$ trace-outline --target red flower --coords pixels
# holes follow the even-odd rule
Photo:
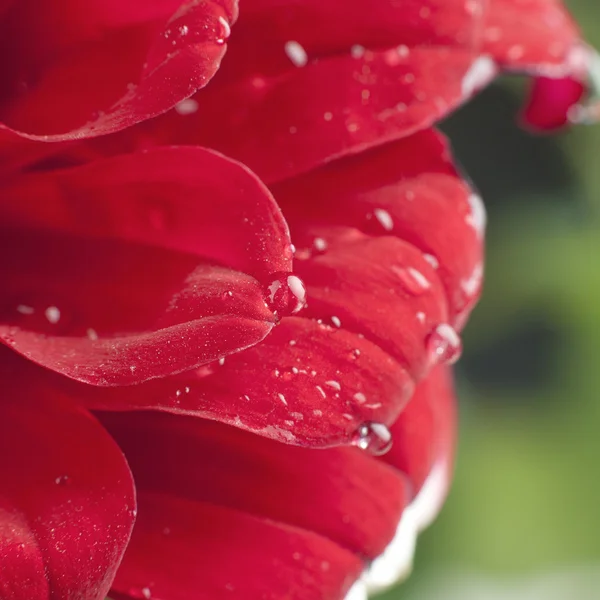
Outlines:
[[[5,392],[0,404],[0,597],[4,599],[102,599],[110,591],[112,598],[269,598],[336,599],[388,584],[408,567],[416,533],[436,515],[449,483],[454,435],[454,403],[449,366],[460,354],[459,332],[481,291],[484,215],[480,199],[454,168],[446,140],[430,126],[489,82],[501,66],[584,83],[590,56],[558,4],[549,0],[493,0],[489,11],[478,0],[328,1],[244,0],[224,64],[210,85],[187,99],[215,75],[238,11],[234,0],[149,2],[0,0],[1,75],[0,126],[1,249],[0,376]],[[543,106],[553,125],[581,96],[569,94],[567,100]]]

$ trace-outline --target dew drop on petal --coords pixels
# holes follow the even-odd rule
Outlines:
[[[272,311],[280,317],[298,313],[306,304],[306,289],[304,284],[300,278],[290,273],[283,273],[275,278],[267,287],[266,292],[266,298],[267,304]]]
[[[302,45],[296,41],[291,41],[285,42],[284,49],[287,56],[294,65],[298,67],[302,67],[306,65],[308,61],[308,57],[306,52]]]
[[[182,116],[185,116],[193,114],[198,110],[199,106],[197,101],[191,98],[183,100],[176,104],[174,108],[177,113]]]
[[[462,352],[462,343],[458,334],[451,325],[444,323],[437,326],[433,332],[429,336],[426,343],[427,351],[431,360],[434,364],[443,362],[444,363],[453,364],[459,359]]]
[[[380,208],[374,209],[374,214],[377,220],[383,228],[387,231],[392,231],[394,227],[394,223],[390,214],[387,210]]]
[[[410,294],[414,296],[422,295],[425,292],[431,287],[431,284],[427,278],[418,270],[412,267],[402,268],[404,267],[392,267],[393,272],[397,275],[403,288]]]
[[[50,323],[54,324],[58,323],[61,317],[61,313],[59,309],[55,306],[49,306],[45,311],[45,316]]]
[[[375,456],[380,456],[386,453],[391,449],[393,441],[392,436],[388,428],[383,424],[375,422],[366,422],[359,426],[352,438],[351,444]]]
[[[57,485],[62,486],[66,486],[70,484],[71,480],[69,476],[67,475],[63,475],[56,477],[55,482]]]

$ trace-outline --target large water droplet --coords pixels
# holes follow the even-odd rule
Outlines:
[[[393,441],[392,436],[388,428],[383,424],[375,422],[366,422],[359,427],[354,434],[352,440],[352,445],[366,451],[375,456],[380,456],[386,453],[391,449]]]
[[[306,289],[304,284],[300,278],[290,273],[283,273],[275,278],[267,287],[266,294],[267,303],[271,310],[280,317],[297,313],[306,305]]]
[[[444,323],[437,326],[433,332],[429,336],[426,343],[428,353],[432,362],[437,363],[444,362],[449,364],[453,364],[459,359],[462,352],[462,342],[457,332],[448,324]]]

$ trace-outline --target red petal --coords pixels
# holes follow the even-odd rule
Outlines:
[[[578,52],[580,43],[579,30],[560,0],[491,0],[486,18],[483,52],[489,54],[504,68],[523,70],[532,70],[537,73],[554,71],[568,69],[573,58],[573,52]]]
[[[137,489],[165,493],[195,501],[218,505],[316,533],[361,556],[373,558],[383,551],[389,541],[404,506],[406,494],[404,478],[395,471],[358,449],[338,448],[317,451],[283,444],[221,424],[200,419],[154,413],[101,414],[101,419],[124,451],[134,474]]]
[[[410,244],[389,236],[374,238],[363,236],[352,242],[335,242],[324,229],[320,239],[327,240],[328,248],[323,254],[314,256],[307,261],[297,261],[297,271],[307,286],[309,301],[307,314],[316,317],[338,316],[345,329],[362,334],[400,362],[413,378],[418,379],[430,368],[430,357],[425,350],[427,337],[436,326],[449,320],[445,295],[435,269],[429,264],[420,251]]]
[[[4,62],[2,76],[4,85],[0,99],[0,119],[17,135],[47,141],[75,139],[114,132],[164,112],[208,82],[217,70],[225,49],[224,39],[229,35],[229,26],[237,17],[237,2],[233,0],[212,0],[200,3],[194,1],[164,0],[159,3],[129,3],[95,0],[81,4],[72,0],[59,0],[43,4],[33,0],[24,0],[14,4],[1,18],[0,33],[2,55],[14,58]]]
[[[281,213],[263,185],[243,167],[202,149],[178,148],[120,157],[83,167],[28,176],[4,191],[2,210],[5,224],[11,225],[0,241],[13,260],[4,262],[1,272],[4,289],[0,335],[3,341],[32,360],[75,379],[98,385],[123,385],[190,369],[259,342],[271,329],[276,318],[264,301],[264,284],[272,281],[267,272],[289,270],[289,237]],[[214,265],[215,260],[266,278],[261,282],[233,269]],[[42,195],[47,202],[35,210]]]
[[[2,188],[0,211],[3,225],[26,228],[46,229],[89,238],[111,238],[170,249],[205,257],[259,278],[292,268],[287,224],[277,204],[263,183],[244,166],[208,149],[184,147],[164,147],[139,153],[95,161],[82,167],[29,174],[18,178]]]
[[[465,79],[473,62],[472,53],[466,50],[451,51],[443,47],[416,47],[405,53],[394,49],[365,53],[363,57],[339,56],[320,60],[300,69],[295,68],[275,78],[257,76],[227,85],[211,86],[195,97],[199,109],[193,114],[170,113],[160,120],[149,124],[138,132],[139,142],[200,144],[212,147],[247,164],[267,182],[277,181],[308,170],[325,162],[403,137],[430,125],[472,94],[472,78]],[[210,122],[201,116],[210,113]],[[305,90],[319,90],[308,95]]]
[[[483,13],[481,3],[458,0],[409,0],[399,4],[391,0],[378,1],[376,8],[366,0],[350,3],[339,2],[269,2],[249,1],[233,36],[230,53],[222,71],[212,85],[194,98],[193,110],[175,111],[139,130],[137,143],[191,143],[214,147],[250,166],[268,183],[311,169],[323,162],[402,137],[429,125],[471,95],[474,88],[488,82],[494,69],[472,71],[481,18]],[[209,121],[201,117],[207,112],[213,116]],[[256,44],[257,31],[262,43]]]
[[[324,447],[356,442],[357,430],[365,423],[375,422],[389,425],[394,422],[413,390],[413,382],[404,369],[388,355],[372,343],[355,334],[307,319],[290,317],[284,319],[263,342],[252,348],[230,356],[220,363],[215,363],[171,377],[128,388],[103,389],[80,385],[60,378],[49,377],[48,385],[57,385],[96,410],[122,410],[154,408],[171,412],[195,415],[233,425],[276,440],[298,445]]]
[[[134,521],[135,494],[130,473],[121,452],[93,417],[38,388],[32,389],[23,381],[7,389],[7,379],[3,376],[3,397],[0,407],[0,475],[3,484],[0,493],[0,596],[5,600],[45,600],[49,598],[82,598],[93,600],[105,598],[128,541]]]
[[[585,86],[579,81],[572,79],[560,79],[536,78],[532,84],[527,104],[523,112],[523,117],[525,124],[535,129],[543,131],[557,129],[569,123],[569,111],[581,100],[585,93]]]
[[[480,200],[458,175],[453,166],[446,139],[432,129],[379,149],[338,161],[306,175],[272,186],[290,225],[298,257],[319,252],[314,239],[321,237],[317,244],[331,245],[335,227],[346,225],[357,228],[371,235],[394,235],[411,244],[429,256],[429,260],[440,265],[437,270],[446,291],[452,322],[460,327],[479,295],[482,277],[483,233],[485,214]],[[298,261],[298,265],[307,278],[311,267]]]
[[[140,495],[140,512],[132,540],[113,586],[112,598],[168,598],[172,600],[218,600],[222,599],[257,600],[291,598],[302,600],[340,600],[363,569],[362,561],[353,554],[327,539],[313,533],[234,510],[205,503],[188,501],[167,495],[144,493]]]
[[[411,400],[390,429],[394,440],[391,450],[381,459],[407,474],[413,485],[413,491],[416,495],[435,466],[442,462],[450,470],[453,460],[456,431],[456,403],[451,370],[446,366],[439,366],[432,370],[428,377],[419,383]],[[447,481],[451,480],[448,474]]]

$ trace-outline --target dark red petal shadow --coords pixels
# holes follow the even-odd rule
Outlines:
[[[3,62],[2,71],[3,86],[0,90],[0,116],[5,132],[42,141],[59,141],[112,133],[164,112],[208,82],[217,70],[226,47],[224,42],[237,15],[237,0],[211,0],[204,2],[173,0],[145,3],[96,0],[83,4],[69,0],[57,0],[49,3],[36,0],[21,0],[5,10],[0,21],[0,51],[13,59]]]
[[[341,600],[361,571],[364,564],[355,555],[325,538],[313,533],[219,506],[176,498],[170,495],[142,492],[139,498],[140,510],[132,540],[113,586],[111,597],[117,600],[128,598],[142,599],[152,597],[173,600],[230,600],[277,600],[288,597],[297,600]]]
[[[43,388],[32,387],[21,381],[11,387],[3,372],[3,396],[0,405],[0,474],[2,485],[0,492],[0,595],[5,600],[46,600],[50,598],[78,598],[101,600],[105,598],[130,536],[135,514],[135,495],[132,478],[121,451],[93,417]]]
[[[359,449],[341,448],[314,450],[279,443],[223,424],[196,418],[144,412],[140,413],[100,413],[99,417],[124,451],[133,473],[139,490],[170,494],[190,500],[218,505],[316,533],[363,557],[375,558],[385,547],[406,503],[406,484],[402,475]]]
[[[291,256],[287,227],[275,202],[261,183],[243,167],[216,154],[197,148],[169,148],[132,156],[124,156],[83,167],[25,176],[3,191],[1,210],[5,229],[1,241],[4,255],[14,257],[0,265],[3,288],[1,340],[28,358],[69,377],[97,385],[120,385],[140,382],[193,368],[259,342],[271,330],[276,318],[265,302],[265,285],[274,280],[266,274],[288,270]],[[263,278],[259,281],[241,270]]]

